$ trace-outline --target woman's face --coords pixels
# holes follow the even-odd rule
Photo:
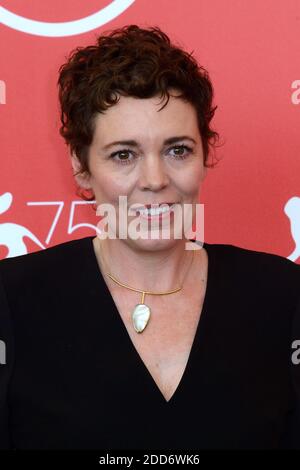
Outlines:
[[[201,184],[206,174],[203,159],[203,150],[194,107],[190,103],[170,96],[168,104],[158,112],[162,104],[159,97],[140,99],[121,96],[118,103],[96,117],[93,141],[89,150],[89,161],[90,175],[78,176],[77,181],[82,187],[93,189],[97,205],[104,203],[108,203],[115,207],[118,222],[119,206],[119,196],[126,196],[128,209],[132,204],[141,205],[168,202],[182,205],[198,203]],[[172,243],[172,240],[145,239],[134,240],[134,243],[144,247],[152,245],[157,247]],[[75,172],[79,168],[77,160],[73,155],[72,162]],[[128,216],[128,223],[140,216],[137,212],[134,216]],[[113,143],[131,141],[126,143]],[[149,221],[146,222],[147,229]]]

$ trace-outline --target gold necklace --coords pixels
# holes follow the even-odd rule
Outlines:
[[[136,332],[139,333],[143,332],[147,325],[149,321],[151,314],[151,310],[149,306],[144,303],[145,296],[146,294],[151,295],[166,295],[171,294],[177,292],[181,290],[185,279],[192,265],[194,258],[194,253],[195,249],[193,249],[192,261],[191,261],[190,265],[185,274],[181,287],[170,291],[164,292],[156,292],[148,291],[137,289],[122,283],[109,273],[106,273],[111,279],[119,285],[128,289],[131,290],[142,293],[141,302],[135,305],[135,307],[131,315],[133,326]],[[102,251],[101,247],[101,243],[99,243],[100,251]]]

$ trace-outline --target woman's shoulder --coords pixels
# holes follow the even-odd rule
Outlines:
[[[85,237],[83,238],[75,239],[64,242],[50,246],[44,249],[29,253],[21,255],[5,258],[0,261],[0,267],[6,270],[6,267],[13,266],[15,267],[20,266],[23,264],[34,264],[50,262],[55,258],[66,257],[68,254],[72,256],[74,252],[79,250],[77,249],[86,244],[91,237]]]
[[[54,245],[45,249],[27,254],[7,258],[0,260],[0,280],[7,287],[11,286],[15,289],[29,283],[33,283],[37,286],[42,282],[50,277],[53,281],[59,277],[65,276],[76,269],[77,272],[80,271],[80,267],[84,261],[86,253],[85,249],[91,236],[83,238],[76,239]]]
[[[300,298],[300,265],[278,254],[246,248],[232,244],[205,243],[204,246],[217,268],[214,272],[229,289],[233,285],[235,290],[245,295],[258,296],[273,300],[275,302],[294,305]]]
[[[282,272],[289,273],[293,276],[300,276],[300,265],[281,255],[270,252],[256,250],[232,244],[210,243],[204,243],[204,246],[212,255],[213,253],[225,261],[230,261],[230,264],[242,264],[248,267],[256,268],[260,267],[263,271],[278,270]]]

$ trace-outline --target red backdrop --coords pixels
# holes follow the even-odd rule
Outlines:
[[[68,151],[58,131],[60,125],[56,85],[59,67],[69,52],[76,47],[93,43],[96,36],[103,31],[132,23],[144,26],[158,25],[175,41],[194,54],[201,64],[208,69],[215,89],[215,103],[218,107],[213,124],[224,143],[215,154],[221,159],[215,169],[210,169],[203,187],[201,200],[205,205],[205,241],[212,243],[230,243],[252,249],[280,254],[296,262],[300,261],[300,7],[300,0],[152,0],[67,0],[63,2],[56,0],[0,0],[0,136],[1,156],[0,185],[0,258],[34,251],[66,241],[91,235],[96,232],[92,228],[98,221],[90,204],[78,204]]]

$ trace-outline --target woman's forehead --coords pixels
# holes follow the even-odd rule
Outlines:
[[[162,126],[167,127],[174,127],[174,125],[183,126],[187,128],[195,125],[196,121],[196,110],[192,104],[180,98],[170,97],[168,102],[162,102],[161,98],[156,96],[151,98],[142,99],[138,98],[121,96],[118,102],[110,107],[103,113],[99,113],[95,118],[95,125],[98,130],[109,131],[119,130],[120,126],[128,129],[131,127],[136,129],[142,127],[146,124],[155,127]]]

